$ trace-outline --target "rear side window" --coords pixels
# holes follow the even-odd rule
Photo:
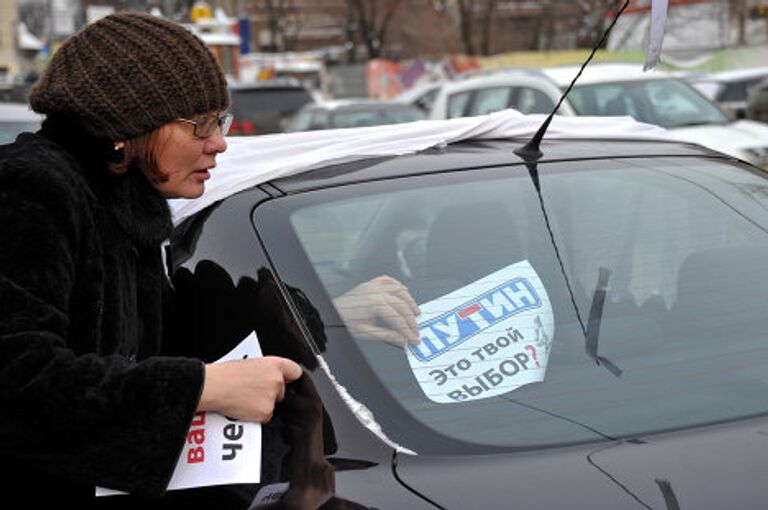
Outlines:
[[[467,115],[481,115],[506,109],[510,103],[513,89],[510,87],[495,87],[482,89],[475,91],[473,99],[469,107],[466,112]]]
[[[417,452],[444,453],[470,451],[475,447],[522,448],[570,444],[610,437],[633,437],[768,413],[763,389],[768,383],[768,318],[763,297],[768,284],[764,255],[768,252],[768,196],[765,177],[717,161],[687,158],[646,158],[642,159],[540,164],[541,197],[537,194],[526,169],[519,166],[398,179],[309,192],[272,201],[256,209],[256,224],[282,277],[305,292],[321,312],[327,341],[323,356],[339,382],[370,410],[391,439]],[[421,344],[406,347],[375,340],[341,304],[360,286],[383,275],[400,281],[429,316],[420,318]],[[367,312],[365,295],[357,294],[355,303]]]

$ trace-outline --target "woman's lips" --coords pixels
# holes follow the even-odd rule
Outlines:
[[[198,170],[194,171],[194,175],[201,180],[206,180],[210,178],[211,176],[209,169],[200,169],[202,170]]]

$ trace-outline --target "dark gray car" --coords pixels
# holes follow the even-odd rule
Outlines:
[[[172,273],[189,344],[204,359],[216,359],[254,330],[265,354],[289,356],[303,364],[308,378],[292,388],[264,431],[261,484],[177,493],[171,497],[211,508],[278,508],[298,499],[302,508],[451,509],[761,509],[768,496],[768,317],[765,306],[768,284],[768,176],[754,167],[695,145],[660,141],[544,138],[541,160],[525,162],[514,153],[526,139],[459,142],[413,154],[341,163],[274,180],[230,196],[182,222],[174,232]],[[338,299],[383,275],[401,282],[422,308],[419,344],[392,345],[362,331]],[[361,307],[372,295],[356,294]],[[384,315],[378,327],[390,327]]]

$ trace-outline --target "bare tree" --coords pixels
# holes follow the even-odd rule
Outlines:
[[[267,27],[269,34],[268,50],[276,52],[287,51],[291,51],[295,49],[303,23],[300,9],[296,4],[295,0],[260,0],[258,7],[264,11],[267,19]]]
[[[465,53],[469,55],[487,55],[491,54],[493,16],[499,0],[456,0],[455,6],[461,39]],[[445,8],[449,2],[443,2],[439,4],[440,8]]]
[[[746,45],[746,28],[748,17],[748,2],[745,0],[729,0],[728,5],[730,18],[736,22],[737,32],[737,45]]]
[[[578,27],[576,43],[578,47],[591,47],[600,39],[606,26],[606,22],[610,17],[624,2],[624,0],[580,0],[576,3],[579,9],[579,15],[576,19],[581,19],[581,26]]]
[[[367,58],[377,58],[381,56],[384,50],[387,33],[392,19],[403,0],[348,0],[347,4],[348,8],[347,30],[348,46],[353,49],[350,53],[353,59],[359,42],[365,47]]]
[[[533,34],[534,39],[529,49],[538,50],[548,50],[552,48],[554,40],[555,30],[555,23],[553,19],[553,9],[552,0],[542,0],[540,3],[540,12]]]

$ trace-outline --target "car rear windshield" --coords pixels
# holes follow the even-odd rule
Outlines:
[[[314,332],[315,341],[335,380],[371,412],[388,438],[418,453],[454,453],[574,444],[604,438],[634,437],[765,414],[768,410],[768,315],[763,301],[768,283],[768,182],[764,176],[723,160],[668,157],[540,164],[540,194],[524,166],[515,166],[392,179],[312,191],[270,201],[256,209],[255,222],[284,281],[304,292],[319,313],[325,329]],[[421,308],[418,344],[404,345],[405,335],[391,334],[403,312],[394,280],[406,288]]]

